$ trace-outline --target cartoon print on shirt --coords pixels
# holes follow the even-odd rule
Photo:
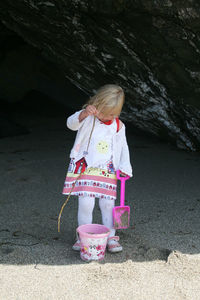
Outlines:
[[[102,154],[106,154],[108,152],[109,146],[107,142],[105,141],[101,141],[103,140],[99,141],[96,147],[97,151]]]
[[[75,146],[75,150],[77,153],[80,149],[81,144],[76,144]]]
[[[113,174],[115,174],[114,166],[113,165],[112,161],[111,161],[107,164],[108,172],[108,173]]]
[[[75,166],[74,159],[71,159],[69,164],[68,171],[68,172],[73,173],[73,172],[75,168]]]

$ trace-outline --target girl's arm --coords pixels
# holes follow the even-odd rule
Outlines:
[[[88,116],[85,109],[79,114],[79,122],[81,122]]]
[[[84,109],[75,113],[69,117],[68,116],[67,123],[67,127],[72,130],[77,131],[81,127],[84,122],[83,122],[89,115],[93,115],[97,114],[97,112],[96,108],[92,105],[89,105],[85,108],[87,109]]]
[[[82,125],[84,123],[79,121],[79,116],[83,110],[80,111],[78,111],[69,117],[67,119],[67,123],[66,123],[68,128],[74,131],[78,130]]]
[[[119,169],[123,175],[129,175],[130,177],[134,176],[132,174],[132,167],[130,161],[130,157],[129,148],[127,142],[127,140],[125,134],[125,130],[121,140],[122,144],[122,149],[120,157]]]

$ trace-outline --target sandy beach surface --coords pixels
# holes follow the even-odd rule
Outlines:
[[[61,220],[61,233],[57,233],[57,217],[65,198],[61,193],[68,163],[69,152],[74,141],[75,133],[65,129],[65,118],[68,112],[66,108],[54,109],[47,111],[33,108],[26,111],[16,112],[15,117],[20,122],[30,128],[30,134],[0,139],[0,300],[55,300],[74,299],[95,300],[106,299],[167,300],[200,299],[200,164],[200,155],[181,151],[165,142],[139,135],[127,127],[127,135],[135,177],[128,181],[126,187],[126,203],[131,206],[131,227],[126,230],[119,230],[120,241],[124,248],[123,252],[115,254],[106,253],[105,259],[101,262],[86,263],[81,260],[78,252],[74,252],[71,248],[75,238],[75,232],[77,225],[77,200],[72,197],[63,212]],[[94,215],[93,223],[102,223],[97,200]]]

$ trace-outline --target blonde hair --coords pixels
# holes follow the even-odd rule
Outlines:
[[[107,84],[98,89],[95,95],[91,97],[88,101],[83,107],[84,108],[85,108],[89,105],[94,105],[98,111],[102,113],[104,115],[108,114],[112,112],[113,114],[118,115],[120,114],[124,103],[125,97],[123,89],[120,86],[112,84]]]

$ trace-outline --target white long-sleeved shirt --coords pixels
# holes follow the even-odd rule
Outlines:
[[[81,145],[86,144],[88,141],[93,124],[94,116],[89,115],[89,116],[80,122],[79,119],[79,115],[82,110],[81,110],[71,115],[67,120],[67,127],[74,131],[78,131],[75,140],[73,147],[70,153],[70,158],[74,158],[76,162],[77,161],[84,156],[83,154]],[[113,151],[112,155],[113,159],[113,165],[115,170],[119,170],[124,173],[132,177],[132,168],[130,162],[130,157],[125,132],[125,125],[123,124],[121,129],[117,132],[113,134],[112,139]],[[110,126],[109,124],[105,126]]]

